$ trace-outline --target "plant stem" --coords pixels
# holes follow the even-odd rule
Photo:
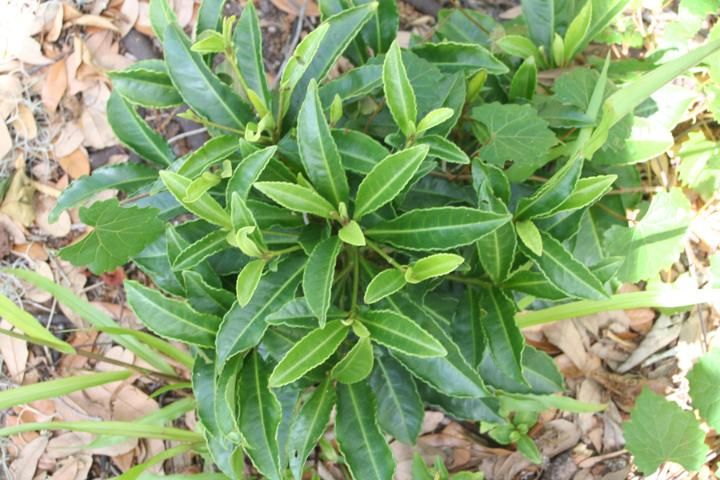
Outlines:
[[[351,314],[354,314],[356,312],[358,304],[357,299],[359,291],[359,268],[360,264],[359,255],[359,247],[351,247],[352,254],[353,274],[352,297],[351,309]]]
[[[612,295],[608,300],[583,300],[564,304],[537,311],[524,311],[516,314],[515,319],[519,328],[525,328],[571,318],[584,316],[607,311],[641,308],[673,308],[684,307],[704,303],[720,302],[720,289],[699,289],[695,290],[669,291],[643,291]]]
[[[405,268],[396,261],[385,252],[380,247],[370,240],[366,239],[366,242],[368,246],[385,260],[391,265],[396,268],[402,270]]]
[[[271,257],[279,256],[283,254],[290,253],[291,253],[299,250],[303,248],[299,245],[295,245],[295,246],[288,247],[283,249],[271,251],[269,253]]]

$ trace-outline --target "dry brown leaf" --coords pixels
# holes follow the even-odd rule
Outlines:
[[[22,384],[24,378],[24,374],[27,366],[28,354],[28,346],[26,341],[6,335],[0,335],[0,356],[3,360],[4,365],[7,369],[8,375],[13,383]],[[3,318],[0,322],[0,327],[7,330],[17,330],[7,321]]]
[[[57,41],[62,31],[63,22],[64,18],[64,10],[59,2],[46,2],[49,4],[53,4],[57,6],[54,17],[50,20],[49,25],[46,22],[46,40],[52,42]]]
[[[37,469],[38,462],[48,443],[48,438],[44,436],[40,436],[35,439],[23,447],[18,457],[10,466],[10,471],[12,472],[14,480],[32,480]]]
[[[83,451],[85,446],[92,441],[93,435],[83,432],[66,432],[54,436],[48,443],[45,454],[52,459],[60,459],[74,455]]]
[[[146,36],[151,37],[155,36],[153,31],[151,25],[149,17],[149,2],[145,1],[139,1],[139,11],[137,20],[134,26],[137,31]]]
[[[90,470],[93,464],[93,458],[89,455],[79,455],[70,457],[63,461],[61,465],[49,479],[50,480],[83,480],[87,479]]]
[[[124,0],[120,11],[119,27],[122,37],[128,34],[138,19],[140,9],[139,0]]]
[[[67,88],[67,76],[66,72],[65,59],[61,59],[48,68],[46,77],[43,83],[41,95],[42,101],[45,108],[48,112],[55,112]]]
[[[12,246],[12,250],[14,254],[21,256],[25,256],[33,260],[39,260],[43,261],[48,259],[48,253],[43,244],[35,242],[29,243],[18,243]]]
[[[23,103],[19,103],[17,110],[17,117],[13,120],[12,125],[18,135],[29,141],[37,137],[37,127],[32,110]]]
[[[304,3],[306,0],[271,0],[274,6],[284,12],[294,16],[298,16]],[[307,0],[307,3],[305,10],[305,15],[311,17],[318,16],[320,12],[316,3],[314,0]]]
[[[26,283],[25,294],[25,298],[38,303],[44,303],[52,298],[51,294],[43,290],[41,290]],[[49,264],[47,262],[37,261],[32,264],[32,270],[46,278],[54,282],[53,274]]]
[[[176,13],[178,24],[183,28],[190,24],[193,16],[194,10],[194,0],[173,0],[173,9]]]
[[[655,323],[652,329],[626,361],[618,367],[616,371],[620,373],[625,373],[641,363],[641,362],[672,342],[678,337],[682,327],[682,320],[678,317],[674,318],[666,315],[661,315]]]
[[[544,333],[550,342],[554,344],[564,352],[580,370],[584,370],[588,367],[589,357],[587,352],[580,332],[573,320],[569,319],[551,324],[543,328]]]
[[[79,17],[71,22],[76,25],[90,27],[94,27],[113,31],[118,32],[120,31],[117,26],[113,24],[111,20],[105,17],[98,15],[86,14]]]
[[[86,149],[83,147],[79,147],[68,155],[56,158],[58,162],[66,173],[72,178],[75,179],[85,175],[90,175],[90,163],[89,156]]]
[[[72,224],[69,214],[65,211],[62,212],[56,222],[50,224],[48,217],[51,211],[57,203],[56,199],[46,195],[37,195],[35,204],[36,208],[36,223],[40,229],[49,235],[56,238],[60,238],[64,237],[70,233]]]
[[[0,120],[4,120],[12,113],[13,113],[18,102],[22,101],[23,89],[21,81],[14,75],[8,74],[6,75],[0,75]]]
[[[18,224],[13,221],[7,214],[0,212],[0,226],[6,230],[10,234],[12,241],[16,244],[22,244],[27,243],[27,239],[25,235],[25,230]]]
[[[79,125],[75,122],[68,122],[63,127],[58,138],[53,142],[53,149],[56,160],[57,159],[70,155],[82,145],[84,138],[83,133]]]
[[[0,207],[0,212],[6,214],[17,223],[26,227],[33,223],[35,216],[33,204],[34,188],[32,183],[25,173],[25,164],[24,157],[21,153],[17,158],[15,162],[15,172],[9,186],[4,199]]]
[[[81,117],[81,126],[84,136],[84,145],[96,149],[100,149],[115,145],[117,144],[117,140],[108,122],[106,112],[106,105],[110,95],[110,89],[103,83],[97,82],[94,87],[84,92],[83,99],[85,107]]]
[[[0,120],[0,160],[11,151],[13,144],[8,128],[6,124],[3,120]]]

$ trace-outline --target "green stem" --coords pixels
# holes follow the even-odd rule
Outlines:
[[[520,312],[515,315],[515,320],[520,328],[525,328],[571,318],[585,316],[607,311],[641,308],[672,308],[685,307],[703,303],[720,302],[720,289],[704,289],[700,290],[668,291],[643,291],[612,295],[608,300],[583,300],[560,305],[541,310]]]
[[[404,270],[404,267],[396,261],[385,252],[380,247],[370,240],[366,239],[367,246],[369,247],[379,255],[391,265],[396,268],[400,270]]]
[[[274,257],[289,253],[291,253],[302,249],[303,248],[299,245],[295,245],[295,246],[288,247],[283,249],[277,250],[272,251],[268,252],[270,257]]]
[[[356,312],[358,304],[359,282],[359,269],[360,265],[359,256],[359,247],[351,247],[352,254],[353,274],[352,297],[351,309],[351,314],[357,313]]]

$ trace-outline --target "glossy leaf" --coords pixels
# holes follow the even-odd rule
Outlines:
[[[113,89],[129,102],[140,106],[154,108],[166,108],[182,104],[182,99],[172,82],[167,72],[164,62],[157,60],[142,60],[123,70],[109,72],[108,75],[112,81]]]
[[[525,220],[554,213],[558,208],[570,195],[574,190],[582,170],[583,162],[580,157],[574,157],[564,165],[547,181],[535,192],[531,196],[521,199],[517,207],[515,214],[515,218],[519,220]]]
[[[484,289],[480,302],[481,307],[486,313],[481,319],[481,324],[488,342],[488,346],[497,366],[506,375],[518,382],[523,384],[527,383],[523,374],[523,364],[522,359],[525,343],[524,338],[516,324],[514,317],[516,310],[515,303],[500,290],[496,288]]]
[[[204,193],[196,200],[190,203],[186,201],[186,196],[189,188],[192,182],[188,178],[168,170],[160,171],[160,177],[166,187],[175,198],[179,202],[190,212],[209,222],[228,229],[232,227],[229,215],[217,201],[213,199],[209,193]]]
[[[470,162],[469,156],[453,142],[438,135],[425,135],[418,140],[418,144],[427,145],[430,149],[428,155],[430,158],[435,157],[445,162],[460,164],[469,164]]]
[[[389,151],[375,139],[359,131],[346,129],[333,129],[331,133],[336,144],[341,157],[344,168],[355,173],[366,175],[370,172],[375,165],[389,155]]]
[[[237,301],[240,307],[245,307],[250,301],[260,281],[266,262],[260,258],[252,261],[245,265],[238,275],[236,281],[236,295]]]
[[[243,9],[233,35],[233,49],[239,69],[247,88],[259,96],[268,108],[271,104],[271,99],[262,58],[263,52],[262,37],[255,5],[250,2]]]
[[[171,24],[177,23],[177,19],[173,10],[170,6],[167,0],[151,0],[149,6],[149,13],[148,11],[151,26],[156,37],[162,42],[164,38],[164,34],[167,27]]]
[[[338,237],[331,237],[318,243],[310,255],[304,272],[302,285],[306,300],[308,305],[318,319],[321,329],[325,324],[328,310],[330,306],[331,293],[337,257],[342,249],[342,243]]]
[[[523,221],[520,221],[515,224],[515,227],[518,237],[526,247],[532,251],[535,255],[540,256],[543,252],[543,246],[541,234],[536,225],[530,220]]]
[[[238,194],[242,200],[246,201],[254,183],[258,180],[268,164],[277,151],[277,146],[271,146],[257,151],[249,155],[242,160],[235,169],[227,185],[226,194],[226,198],[230,199],[233,193]]]
[[[414,90],[409,80],[398,43],[394,41],[387,52],[383,66],[383,83],[386,100],[389,109],[395,122],[405,136],[410,136],[415,133],[417,117],[417,105]]]
[[[378,273],[371,281],[366,288],[363,301],[367,304],[375,303],[403,288],[407,283],[404,272],[398,269],[392,268]]]
[[[334,366],[331,372],[331,377],[344,384],[352,384],[363,380],[369,376],[373,368],[374,357],[373,352],[373,348],[369,337],[361,337],[342,359]]]
[[[366,240],[359,224],[355,220],[351,220],[338,231],[338,237],[344,242],[350,245],[357,246],[366,246]]]
[[[304,213],[309,213],[324,218],[332,218],[336,208],[312,189],[303,186],[285,182],[257,182],[252,186],[279,204],[288,209]]]
[[[210,256],[215,254],[229,247],[226,239],[227,233],[222,230],[216,230],[195,242],[190,245],[179,254],[174,260],[172,267],[176,270],[185,270],[190,269],[198,264]]]
[[[369,330],[372,340],[389,348],[407,355],[427,358],[432,357],[444,356],[448,353],[441,344],[431,335],[411,319],[406,316],[390,310],[375,310],[361,313],[361,323]]]
[[[409,283],[419,283],[428,279],[448,274],[458,268],[464,261],[464,257],[454,254],[440,253],[421,258],[409,267],[405,274],[405,280]]]
[[[452,42],[446,42],[439,43],[424,43],[412,49],[413,53],[435,65],[443,71],[452,73],[457,71],[461,71],[469,74],[482,69],[493,75],[500,75],[508,72],[507,66],[495,57],[483,46],[476,44]]]

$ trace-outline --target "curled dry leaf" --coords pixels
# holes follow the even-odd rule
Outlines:
[[[154,33],[152,29],[149,17],[149,2],[145,1],[139,1],[139,10],[137,19],[134,25],[135,29],[142,34],[150,37],[154,37]]]
[[[52,459],[61,459],[80,453],[84,450],[84,446],[91,442],[93,438],[93,435],[83,432],[66,432],[54,436],[48,443],[45,454]]]
[[[13,120],[12,125],[15,130],[17,135],[27,140],[31,140],[37,137],[37,125],[32,111],[28,106],[23,103],[19,103],[17,110],[17,117]]]
[[[45,291],[29,285],[30,284],[25,284],[24,296],[25,298],[38,303],[43,303],[51,299],[52,295]],[[32,263],[31,267],[33,271],[52,281],[54,279],[52,270],[47,262],[38,261]]]
[[[41,98],[45,109],[49,112],[55,112],[67,88],[67,79],[65,59],[61,59],[48,68],[46,77],[42,87]]]
[[[90,163],[87,151],[84,147],[79,147],[66,156],[58,157],[57,160],[63,169],[71,178],[75,179],[85,175],[90,175]]]
[[[64,237],[70,233],[72,223],[69,214],[65,211],[62,212],[56,223],[49,223],[48,217],[50,212],[54,207],[56,203],[56,199],[46,195],[38,195],[35,202],[36,208],[36,223],[40,229],[49,235],[56,238],[60,238]]]
[[[84,138],[83,132],[80,127],[76,122],[70,122],[65,124],[60,133],[60,134],[53,144],[53,149],[56,160],[57,159],[70,155],[82,145]]]
[[[45,436],[40,436],[35,439],[23,447],[18,457],[10,466],[10,470],[13,475],[14,480],[33,480],[36,471],[38,463],[48,443],[48,438]]]
[[[26,341],[6,335],[0,335],[0,356],[3,360],[4,364],[7,369],[8,376],[13,383],[22,384],[27,365],[28,355],[28,347]],[[16,330],[13,326],[3,318],[0,322],[0,328],[7,330]]]
[[[116,138],[108,122],[106,114],[106,105],[110,95],[108,87],[103,83],[97,82],[94,87],[84,92],[83,101],[85,108],[81,117],[81,126],[84,137],[84,145],[92,148],[99,149],[105,148],[117,144]]]
[[[120,17],[118,24],[120,32],[123,37],[127,35],[133,27],[133,25],[137,22],[140,11],[140,5],[139,0],[124,0],[124,1],[120,10]]]
[[[109,19],[105,17],[98,15],[86,14],[79,17],[71,22],[76,25],[90,27],[94,27],[109,30],[116,32],[120,31],[118,27]]]
[[[30,243],[18,243],[13,245],[12,249],[13,253],[19,256],[24,256],[33,260],[37,260],[44,261],[48,259],[48,253],[43,244],[41,243],[32,242]]]

